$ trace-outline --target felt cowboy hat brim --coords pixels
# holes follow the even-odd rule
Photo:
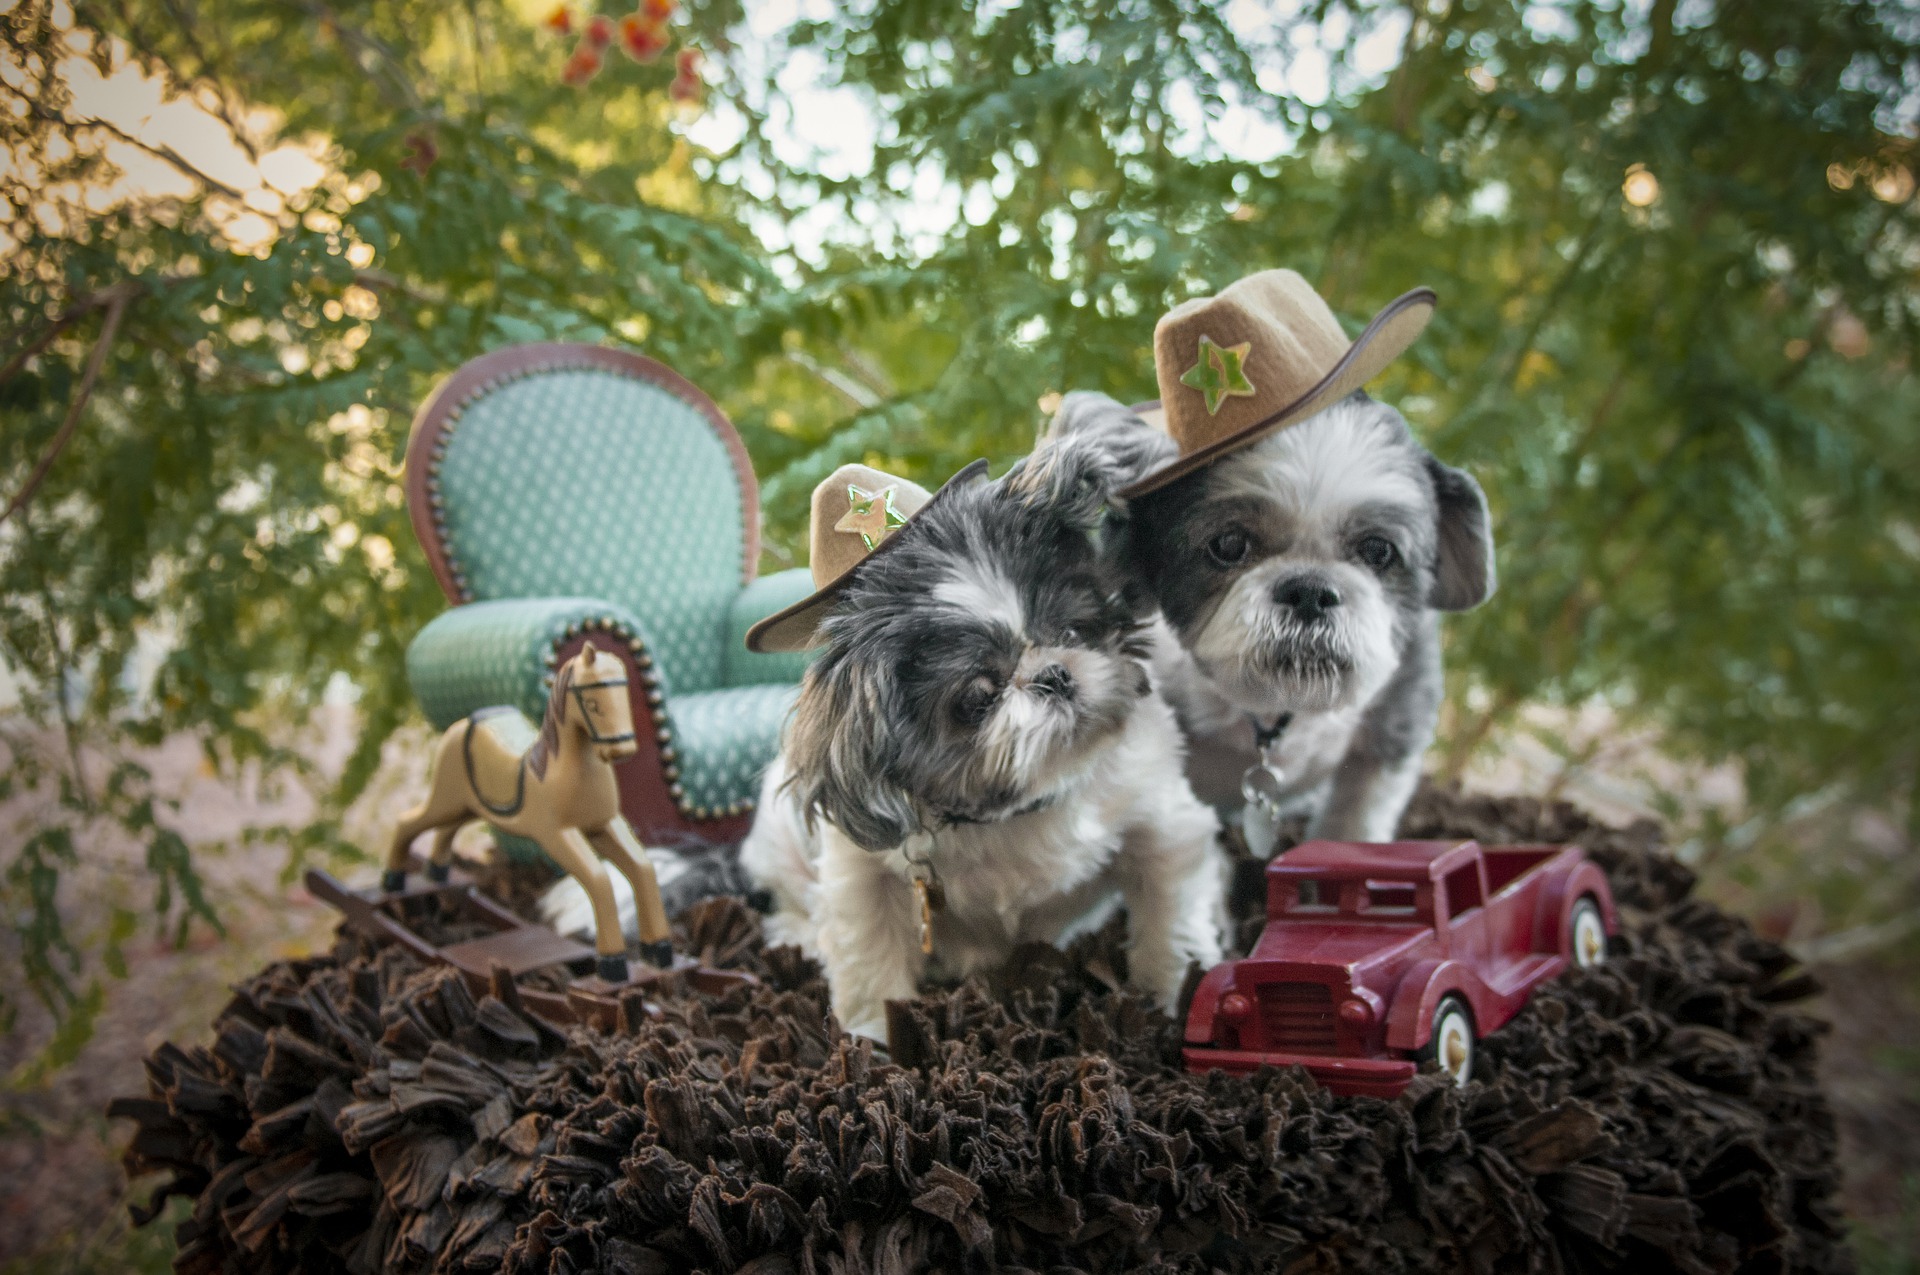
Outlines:
[[[816,644],[818,629],[863,565],[896,545],[912,522],[954,491],[987,474],[988,462],[981,458],[961,469],[874,545],[845,566],[833,571],[831,579],[819,586],[813,594],[755,623],[744,637],[747,648],[758,653],[797,652]],[[820,496],[845,482],[839,470],[816,489],[812,534],[815,577],[820,580],[825,535],[833,529],[830,520],[824,524]],[[865,471],[880,479],[888,477],[873,471]]]
[[[1184,450],[1177,458],[1115,494],[1131,499],[1155,491],[1228,455],[1321,411],[1363,387],[1410,347],[1429,323],[1438,298],[1430,288],[1411,289],[1381,310],[1339,358],[1308,388],[1269,414]],[[1162,401],[1140,412],[1152,423],[1164,428],[1172,394],[1180,391],[1180,382],[1169,386],[1163,358],[1157,358],[1162,390]]]

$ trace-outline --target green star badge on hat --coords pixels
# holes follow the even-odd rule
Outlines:
[[[1253,396],[1256,390],[1245,374],[1243,364],[1251,349],[1251,341],[1227,347],[1218,346],[1209,336],[1203,335],[1199,337],[1199,361],[1181,376],[1180,383],[1201,392],[1205,398],[1208,415],[1215,414],[1224,400],[1231,396]]]
[[[957,473],[934,494],[909,480],[858,464],[842,465],[814,489],[809,523],[811,572],[816,592],[752,625],[745,638],[747,649],[762,653],[800,651],[816,644],[820,627],[863,562],[900,544],[900,531],[931,504],[974,482],[983,480],[989,465],[980,459]]]
[[[1357,338],[1349,338],[1339,319],[1307,280],[1292,270],[1270,269],[1242,278],[1214,296],[1189,299],[1161,318],[1154,330],[1154,363],[1161,401],[1141,411],[1148,423],[1162,426],[1178,447],[1179,456],[1115,494],[1128,499],[1142,496],[1315,414],[1366,385],[1412,344],[1433,315],[1436,300],[1430,288],[1412,288],[1375,315]],[[1247,368],[1253,347],[1259,347],[1259,385],[1252,384]]]
[[[870,552],[892,531],[904,525],[907,518],[895,507],[897,485],[890,484],[877,491],[870,491],[850,482],[847,487],[849,508],[834,524],[834,531],[859,534]]]

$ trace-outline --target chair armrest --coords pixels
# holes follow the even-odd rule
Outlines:
[[[748,629],[758,621],[810,595],[815,590],[809,569],[795,568],[756,578],[737,595],[728,614],[724,671],[726,686],[799,682],[813,652],[760,654],[746,650],[745,637]]]
[[[424,627],[409,646],[406,655],[408,681],[431,723],[439,730],[483,707],[510,704],[538,721],[546,707],[548,678],[558,646],[584,629],[603,629],[639,653],[649,646],[641,621],[617,605],[588,597],[499,599],[449,608]],[[660,691],[666,693],[665,676],[656,663],[652,668]]]

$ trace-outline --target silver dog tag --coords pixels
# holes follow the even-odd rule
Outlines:
[[[1282,775],[1271,763],[1261,762],[1247,768],[1243,775],[1241,787],[1243,798],[1248,804],[1257,806],[1270,814],[1277,813],[1285,794]]]
[[[1280,826],[1279,814],[1285,791],[1283,773],[1271,763],[1263,761],[1250,767],[1244,772],[1241,787],[1246,804],[1242,813],[1242,831],[1250,851],[1258,860],[1270,859],[1277,844]]]

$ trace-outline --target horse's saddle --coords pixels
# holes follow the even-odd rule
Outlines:
[[[480,709],[469,718],[463,737],[463,758],[470,786],[482,802],[496,814],[509,815],[517,812],[525,799],[525,759],[539,739],[538,727],[520,710],[506,706]]]

